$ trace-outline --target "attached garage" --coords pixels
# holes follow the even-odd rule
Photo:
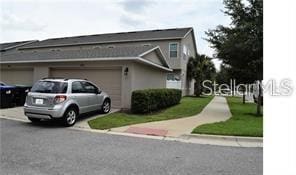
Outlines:
[[[77,78],[86,79],[93,82],[94,83],[104,91],[110,95],[112,102],[112,106],[115,107],[121,107],[121,87],[122,71],[121,67],[118,67],[114,68],[82,68],[84,69],[78,68],[51,68],[50,71],[50,76],[53,77],[58,77]]]
[[[17,84],[22,85],[30,85],[30,87],[33,83],[33,69],[27,68],[18,68],[16,69],[1,69],[0,76],[1,77],[1,81],[5,82],[5,83],[13,85]]]
[[[111,97],[113,107],[128,109],[131,107],[131,97],[134,90],[153,88],[165,88],[166,74],[171,71],[159,47],[157,46],[123,46],[119,47],[92,47],[88,49],[75,48],[71,49],[61,49],[39,50],[32,52],[30,49],[19,52],[13,52],[4,54],[0,57],[1,75],[1,81],[11,84],[23,84],[30,85],[42,78],[49,77],[77,78],[86,79],[94,83],[104,91]]]

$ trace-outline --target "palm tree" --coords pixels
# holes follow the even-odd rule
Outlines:
[[[201,83],[205,80],[214,80],[216,72],[215,66],[211,60],[211,58],[205,55],[197,55],[197,57],[190,57],[188,62],[187,65],[187,76],[188,80],[190,80],[195,79],[194,92],[195,95],[199,97],[200,96],[202,92],[202,88]]]

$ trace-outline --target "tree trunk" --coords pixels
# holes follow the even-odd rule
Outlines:
[[[246,102],[246,95],[245,94],[246,90],[247,89],[243,88],[243,104],[247,103]]]
[[[198,97],[200,97],[201,93],[201,88],[199,79],[198,81],[197,79],[194,86],[195,88],[194,92],[195,90],[194,94]]]
[[[258,116],[262,115],[261,108],[262,98],[261,100],[262,93],[261,86],[261,82],[260,80],[259,87],[259,93],[257,101],[257,113],[256,111],[257,116]]]

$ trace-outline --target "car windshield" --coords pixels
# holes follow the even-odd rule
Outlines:
[[[39,81],[35,83],[31,90],[31,92],[48,93],[66,93],[67,89],[67,83],[63,82],[49,81]]]

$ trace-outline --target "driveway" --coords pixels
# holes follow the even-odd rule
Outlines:
[[[30,122],[24,114],[23,107],[16,107],[12,108],[0,109],[0,116],[2,116],[9,119],[19,120],[21,121]],[[89,114],[80,116],[77,120],[76,124],[73,126],[76,127],[90,129],[90,128],[87,122],[92,119],[96,118],[99,116],[103,116],[106,114],[99,114],[98,112],[94,112]],[[110,113],[117,112],[119,109],[112,108],[110,112]]]
[[[61,174],[78,174],[102,174],[106,175],[117,174],[130,175],[137,174],[146,175],[156,174],[160,175],[165,174],[193,174],[216,175],[226,174],[230,175],[247,174],[258,175],[262,174],[263,168],[263,152],[262,148],[244,148],[204,145],[140,138],[120,136],[88,132],[49,125],[36,125],[26,122],[15,121],[4,119],[0,119],[1,127],[1,174],[21,174],[25,175],[44,174],[54,175]]]

